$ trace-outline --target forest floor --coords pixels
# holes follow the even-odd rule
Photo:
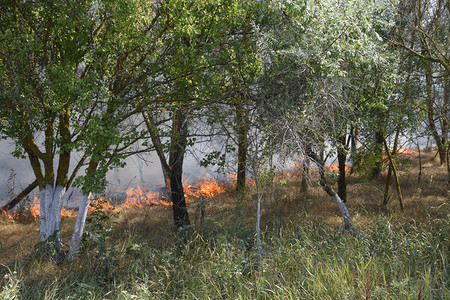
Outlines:
[[[100,211],[91,217],[86,229],[91,233],[85,237],[85,245],[79,257],[72,262],[56,264],[45,259],[43,246],[35,246],[40,241],[37,221],[27,219],[20,222],[10,223],[0,216],[0,299],[258,299],[450,299],[450,241],[450,204],[446,185],[448,178],[446,166],[441,166],[432,149],[421,153],[421,162],[415,154],[400,170],[400,180],[405,210],[401,212],[395,187],[391,184],[389,205],[382,205],[387,171],[379,179],[366,179],[356,173],[348,176],[347,205],[356,228],[361,231],[363,237],[356,239],[342,230],[342,218],[336,204],[317,186],[310,187],[307,192],[302,192],[298,177],[280,181],[266,189],[263,199],[261,220],[263,253],[261,263],[257,258],[255,240],[255,195],[251,188],[244,195],[231,190],[205,200],[194,201],[188,205],[192,228],[184,232],[174,232],[171,207],[161,206],[121,209],[118,214],[108,211]],[[75,218],[64,217],[62,225],[64,241],[69,241]]]

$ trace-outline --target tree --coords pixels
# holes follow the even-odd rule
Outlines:
[[[242,24],[249,21],[245,7],[251,4],[238,1],[199,1],[195,2],[180,0],[164,3],[168,17],[173,24],[173,29],[170,41],[171,46],[167,51],[166,60],[170,62],[170,66],[161,71],[160,79],[165,82],[164,88],[153,94],[146,94],[147,86],[150,82],[144,82],[137,92],[141,97],[141,102],[158,102],[158,106],[150,105],[143,111],[143,116],[163,169],[166,185],[170,187],[170,192],[173,205],[175,225],[178,229],[190,224],[182,185],[183,161],[187,146],[191,145],[195,138],[189,131],[189,124],[196,122],[195,117],[205,118],[205,113],[213,104],[223,100],[223,69],[227,69],[229,76],[238,76],[228,69],[233,62],[238,59],[236,54],[239,43],[238,37],[242,35]]]
[[[164,7],[157,2],[150,5],[147,1],[83,2],[34,1],[2,4],[0,41],[1,99],[0,114],[2,125],[1,136],[13,139],[16,144],[15,155],[29,159],[39,187],[41,207],[40,226],[41,239],[46,242],[51,236],[55,236],[61,247],[60,216],[62,200],[66,189],[72,185],[81,187],[86,200],[89,194],[102,191],[107,171],[115,166],[123,165],[123,158],[132,153],[130,146],[146,136],[146,131],[142,129],[142,121],[133,117],[144,108],[143,101],[136,101],[140,95],[136,91],[157,93],[159,87],[167,83],[157,80],[161,71],[170,66],[170,61],[160,65],[166,58],[165,53],[172,44],[162,42],[170,39],[169,29],[173,27]],[[81,153],[81,157],[72,169],[70,162],[74,151]],[[81,237],[82,232],[83,215],[74,232]],[[86,166],[86,175],[76,178],[80,170]],[[142,83],[150,79],[151,83],[142,88]],[[90,201],[83,201],[86,207]]]
[[[390,26],[389,20],[374,20],[373,16],[381,8],[370,1],[324,1],[320,2],[308,1],[279,1],[272,6],[271,14],[278,14],[279,21],[267,31],[261,31],[262,56],[266,58],[264,67],[265,73],[259,84],[261,89],[259,106],[262,122],[276,143],[280,143],[284,153],[291,155],[295,153],[308,157],[319,166],[320,176],[319,183],[327,193],[337,204],[343,214],[346,228],[355,233],[345,206],[340,197],[331,188],[326,179],[324,167],[327,157],[343,150],[343,141],[349,129],[359,125],[360,118],[366,118],[371,111],[363,111],[362,107],[382,108],[394,98],[389,91],[395,78],[383,75],[386,70],[392,70],[391,63],[395,61],[386,50],[386,43],[375,28],[379,26]]]
[[[187,209],[182,180],[183,170],[183,163],[187,145],[188,145],[188,113],[181,108],[173,108],[170,113],[169,119],[171,123],[170,133],[168,135],[170,141],[167,147],[162,141],[163,137],[158,127],[155,117],[150,115],[146,112],[143,113],[148,130],[151,134],[151,138],[161,163],[166,184],[170,191],[170,198],[172,202],[174,220],[175,228],[180,229],[190,225],[189,217]],[[169,152],[169,160],[166,159],[165,152]]]
[[[450,74],[450,47],[448,39],[450,11],[447,1],[437,0],[411,0],[396,2],[398,23],[397,30],[393,31],[390,40],[393,45],[404,52],[405,59],[410,62],[407,69],[410,74],[422,77],[415,83],[422,87],[425,111],[427,115],[427,124],[437,146],[441,164],[446,163],[446,154],[449,143],[449,129],[448,116],[450,112],[449,88]]]

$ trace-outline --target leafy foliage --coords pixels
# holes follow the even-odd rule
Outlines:
[[[91,202],[92,209],[88,215],[86,222],[86,230],[83,236],[81,245],[80,254],[88,257],[92,257],[95,262],[95,268],[99,268],[105,272],[105,275],[109,273],[110,269],[113,268],[116,263],[116,251],[115,246],[108,243],[110,234],[118,216],[118,212],[114,208],[110,206],[108,201],[102,197]]]

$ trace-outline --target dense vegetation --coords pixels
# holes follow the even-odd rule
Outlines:
[[[105,211],[91,217],[91,222],[106,217],[98,227],[92,222],[88,223],[88,236],[77,260],[56,265],[43,257],[45,252],[33,246],[37,237],[36,222],[25,224],[1,223],[2,251],[9,253],[8,259],[4,256],[2,268],[2,299],[193,299],[224,298],[261,299],[298,298],[318,299],[447,299],[450,294],[448,274],[449,262],[449,207],[441,185],[445,182],[445,171],[434,158],[435,151],[426,154],[422,179],[417,186],[417,156],[413,161],[414,166],[401,171],[405,197],[405,213],[400,212],[396,203],[386,208],[381,204],[383,180],[366,181],[359,176],[350,175],[348,206],[354,217],[356,226],[362,230],[363,236],[357,239],[342,230],[337,209],[318,186],[311,188],[308,194],[302,193],[299,178],[294,178],[278,184],[276,196],[263,202],[262,231],[263,257],[258,268],[254,232],[254,205],[252,197],[230,191],[213,197],[206,209],[204,219],[198,218],[198,202],[189,203],[189,212],[196,218],[191,232],[174,232],[170,223],[170,207],[127,208],[114,217]],[[63,235],[70,234],[74,219],[69,217],[63,221]],[[255,195],[252,188],[247,195]]]
[[[2,298],[240,298],[412,298],[448,298],[448,230],[442,224],[448,222],[446,197],[450,194],[450,134],[449,4],[442,0],[375,1],[371,0],[273,0],[255,1],[221,0],[193,0],[39,1],[0,1],[0,137],[14,143],[14,156],[28,160],[36,180],[20,194],[11,183],[8,204],[2,208],[5,215],[35,188],[39,190],[39,224],[32,221],[30,226],[40,228],[35,250],[6,262]],[[162,169],[172,220],[160,228],[158,239],[142,240],[146,222],[125,229],[103,201],[108,185],[106,177],[111,170],[123,167],[128,157],[141,158],[155,152]],[[216,198],[197,196],[200,217],[187,201],[183,175],[184,159],[192,149],[200,165],[218,171],[233,170],[237,177],[227,212],[205,208]],[[428,177],[427,197],[436,196],[433,204],[423,199],[424,211],[411,204],[411,195],[423,196],[424,140],[432,140],[438,161],[428,157],[439,175]],[[326,198],[333,200],[344,220],[342,230],[306,215],[310,208],[291,205],[314,197],[315,205],[326,218]],[[76,220],[70,219],[71,233],[62,214],[62,205],[73,187],[82,194]],[[418,149],[418,176],[413,180],[407,172],[412,159],[401,154],[405,147]],[[268,204],[275,209],[291,209],[298,217],[266,217]],[[365,191],[377,185],[381,210],[373,210]],[[291,162],[299,168],[298,182],[279,177]],[[294,201],[276,202],[287,197],[290,186],[301,187]],[[403,213],[412,215],[392,222],[388,216]],[[411,180],[419,182],[413,193],[409,188]],[[423,218],[433,210],[437,204],[439,214]],[[356,195],[352,189],[360,184],[363,188]],[[368,223],[360,223],[359,214],[365,215]],[[441,185],[430,191],[433,180]],[[337,171],[329,164],[337,160]],[[215,214],[204,218],[205,211]]]

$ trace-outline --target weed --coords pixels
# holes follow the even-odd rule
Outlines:
[[[17,271],[13,271],[9,269],[9,268],[5,266],[8,272],[8,273],[4,275],[2,287],[0,291],[0,299],[5,300],[11,300],[22,299],[20,291],[22,279],[22,277]]]
[[[107,200],[103,198],[100,198],[91,202],[92,209],[88,215],[86,221],[86,229],[83,235],[80,251],[80,255],[84,255],[95,260],[94,267],[104,274],[109,274],[116,263],[117,255],[115,246],[108,243],[109,237],[118,216],[118,212],[116,211],[107,204]]]

